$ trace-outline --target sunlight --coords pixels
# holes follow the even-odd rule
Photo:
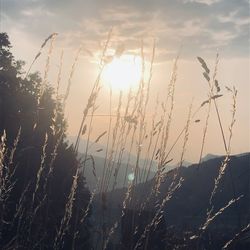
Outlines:
[[[104,70],[103,75],[103,80],[105,85],[111,87],[112,89],[122,91],[137,87],[140,81],[142,74],[141,67],[142,69],[142,62],[141,57],[137,56],[129,55],[122,55],[122,56],[118,58],[114,58],[111,63],[107,64],[107,65]]]

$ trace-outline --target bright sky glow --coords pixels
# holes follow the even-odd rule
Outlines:
[[[105,85],[112,88],[114,90],[118,90],[122,91],[127,90],[131,88],[135,88],[139,83],[141,78],[142,72],[142,61],[140,57],[139,56],[127,55],[123,55],[120,57],[114,58],[111,63],[107,64],[107,65],[104,70],[103,75],[103,80]]]

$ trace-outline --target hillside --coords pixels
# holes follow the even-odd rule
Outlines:
[[[105,158],[94,155],[93,154],[94,163],[94,167],[93,169],[93,164],[91,160],[87,160],[86,162],[86,166],[84,171],[84,175],[86,179],[86,183],[89,189],[92,191],[96,188],[97,182],[97,180],[102,178],[104,165],[105,163]],[[116,183],[114,187],[114,188],[118,188],[127,187],[129,184],[129,175],[132,175],[134,170],[134,166],[131,164],[127,164],[124,160],[122,163],[118,164],[119,163],[114,163],[113,165],[113,169],[110,175],[109,188],[109,190],[112,190],[115,182],[115,178],[114,174],[115,172],[115,168],[119,167],[119,170],[117,176]],[[150,171],[149,175],[149,179],[152,179],[156,172]],[[84,159],[84,154],[79,154],[82,159]],[[88,156],[87,159],[91,159]]]
[[[190,232],[190,235],[194,234],[200,226],[204,224],[206,220],[207,209],[209,208],[209,199],[214,186],[214,181],[217,176],[223,157],[218,157],[202,162],[199,167],[195,164],[188,167],[181,167],[179,174],[184,180],[180,188],[174,194],[172,198],[168,201],[164,207],[164,215],[166,227],[171,229],[175,234],[180,235],[186,232]],[[239,201],[225,210],[223,214],[217,217],[209,226],[207,231],[218,241],[216,246],[222,244],[241,228],[247,224],[250,220],[250,153],[231,156],[229,164],[223,177],[220,183],[216,194],[213,200],[214,212],[225,206],[230,200],[244,195]],[[111,225],[116,219],[114,215],[120,216],[122,204],[125,195],[126,189],[118,189],[113,192],[109,193],[107,198],[108,202],[107,209],[112,216],[112,220]],[[134,192],[134,202],[131,208],[134,207],[140,208],[138,204],[142,204],[149,195],[154,181],[152,180],[149,182],[137,185]],[[174,170],[170,170],[165,176],[160,189],[160,193],[158,199],[162,200],[166,195],[172,180],[174,174]],[[145,210],[154,213],[154,205],[156,200],[155,195],[147,205]],[[96,198],[95,209],[98,214],[100,208],[99,197]],[[223,237],[220,232],[224,232]]]

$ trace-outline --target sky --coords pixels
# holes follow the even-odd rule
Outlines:
[[[157,42],[152,83],[151,94],[153,100],[157,95],[164,98],[171,72],[173,60],[180,51],[177,81],[175,107],[174,129],[172,133],[174,137],[185,121],[188,107],[192,100],[196,106],[206,99],[208,91],[205,80],[202,75],[203,71],[196,57],[201,55],[213,70],[216,53],[219,52],[218,79],[222,87],[224,96],[219,104],[223,116],[222,121],[227,132],[230,121],[231,98],[224,87],[235,85],[238,91],[236,122],[234,133],[232,151],[236,153],[250,151],[250,74],[249,48],[250,12],[248,0],[138,0],[71,0],[0,0],[0,31],[8,33],[13,46],[12,50],[17,59],[25,60],[29,65],[46,37],[53,32],[57,32],[50,72],[51,82],[55,81],[59,63],[60,52],[64,48],[64,65],[63,76],[67,78],[79,46],[83,47],[74,76],[73,83],[66,111],[66,116],[68,120],[68,134],[74,137],[79,126],[80,118],[92,85],[98,72],[97,60],[108,33],[112,26],[112,34],[110,46],[114,48],[122,44],[125,54],[132,54],[139,53],[143,38],[146,60],[150,60],[153,41]],[[223,154],[223,143],[218,143],[217,139],[221,137],[218,131],[217,119],[213,119],[210,124],[209,135],[205,149],[206,153]],[[190,128],[190,137],[193,141],[189,146],[186,154],[187,160],[196,161],[200,145],[199,139],[205,123]],[[109,89],[105,86],[99,100],[99,114],[107,112]],[[97,131],[93,133],[93,138],[108,124],[104,118],[96,118]],[[34,66],[33,70],[43,71],[46,57],[41,56]],[[152,112],[153,101],[150,104],[149,117]],[[114,92],[114,99],[118,97],[118,93]],[[62,84],[62,92],[67,84]]]

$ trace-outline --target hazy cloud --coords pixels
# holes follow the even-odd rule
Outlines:
[[[220,49],[224,55],[229,57],[236,56],[248,56],[249,48],[249,4],[247,0],[179,0],[175,1],[165,0],[139,0],[135,1],[111,0],[104,1],[98,0],[75,0],[71,1],[65,0],[44,0],[40,1],[32,0],[9,0],[4,2],[1,15],[5,22],[6,32],[13,25],[37,39],[41,40],[50,33],[55,31],[60,33],[62,38],[67,42],[67,46],[74,46],[80,43],[85,44],[90,50],[94,50],[98,49],[98,42],[103,39],[112,25],[114,28],[114,43],[121,42],[125,43],[128,49],[132,50],[138,48],[139,44],[139,40],[143,37],[145,41],[151,42],[152,38],[157,38],[157,42],[158,50],[166,57],[178,49],[183,42],[185,56],[193,56],[206,53],[213,56],[216,49]]]

